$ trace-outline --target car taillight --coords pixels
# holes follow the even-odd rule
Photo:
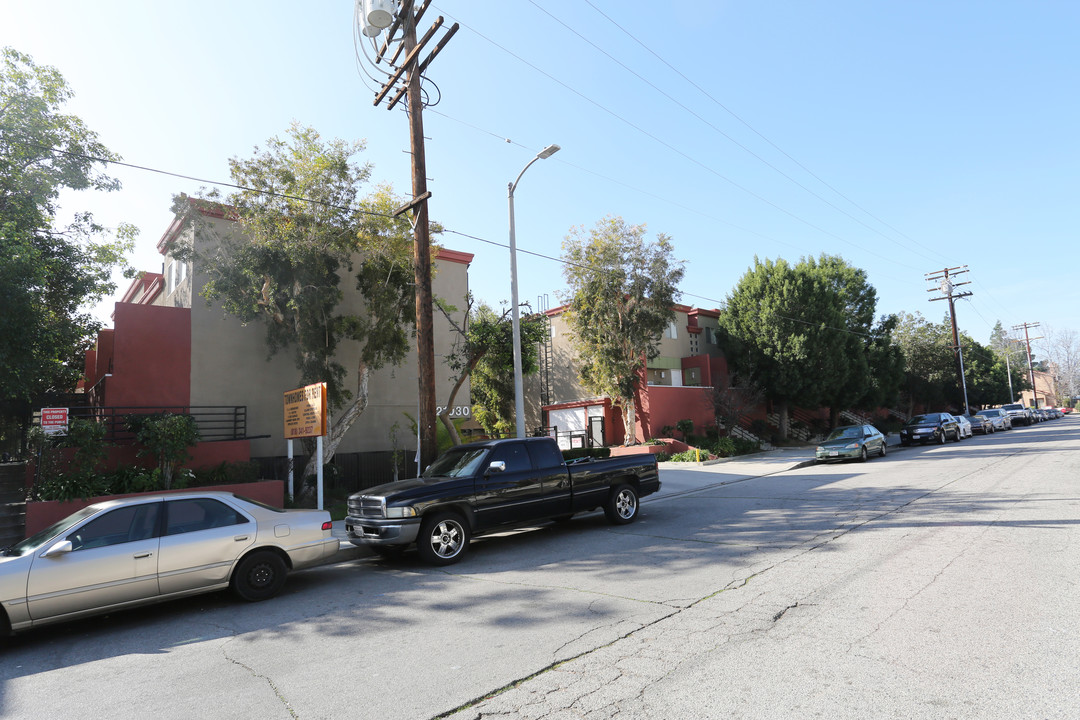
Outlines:
[[[322,524],[322,525],[321,529],[325,531],[327,530],[331,530],[333,525],[331,521],[327,521]]]

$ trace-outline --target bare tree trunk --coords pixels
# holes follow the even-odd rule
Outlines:
[[[337,448],[347,433],[364,412],[368,403],[369,391],[370,368],[364,363],[360,361],[359,366],[357,391],[354,399],[331,426],[330,432],[326,437],[323,444],[324,456],[322,460],[324,464],[328,462],[333,458]],[[318,455],[313,453],[309,458],[301,477],[300,501],[309,502],[315,493],[314,483],[308,484],[307,479],[316,477],[317,471]]]
[[[482,358],[487,352],[481,352],[469,361],[467,368],[461,373],[452,388],[443,412],[439,414],[439,418],[455,446],[461,444],[456,428],[449,417],[449,413],[457,394],[462,386],[466,378],[471,377],[471,373]]]
[[[781,440],[787,440],[790,432],[790,422],[788,405],[787,401],[775,403],[779,417],[779,436]]]
[[[632,398],[628,404],[625,399],[621,405],[624,423],[624,445],[633,445],[637,444],[636,427],[636,421],[633,402]]]

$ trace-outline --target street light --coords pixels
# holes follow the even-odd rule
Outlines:
[[[519,181],[529,167],[538,160],[546,159],[561,149],[558,144],[551,144],[545,148],[526,164],[514,181],[508,184],[509,216],[509,239],[510,253],[513,359],[516,438],[525,438],[523,385],[522,374],[522,353],[521,349],[519,307],[517,277],[516,246],[514,207],[514,192]]]

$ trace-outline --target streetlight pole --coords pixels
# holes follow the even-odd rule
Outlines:
[[[516,438],[525,438],[524,403],[522,369],[522,360],[517,273],[514,203],[514,192],[525,171],[538,160],[545,159],[561,149],[558,144],[551,144],[545,148],[526,164],[514,181],[508,184],[510,265],[511,279],[511,307],[512,332]]]

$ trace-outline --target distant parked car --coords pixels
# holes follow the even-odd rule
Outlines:
[[[993,430],[1007,430],[1012,429],[1012,423],[1011,418],[1002,408],[993,408],[978,411],[977,415],[985,417],[991,421],[993,426]]]
[[[884,457],[886,453],[886,439],[884,435],[871,425],[854,425],[835,428],[816,448],[816,462],[823,462],[856,459],[865,462],[871,453]]]
[[[271,598],[282,589],[288,572],[323,562],[336,552],[340,542],[332,535],[330,514],[320,510],[281,510],[225,492],[193,492],[145,495],[109,500],[90,505],[34,535],[0,552],[0,635],[42,625],[230,587],[243,600],[256,601]]]
[[[966,417],[969,423],[973,434],[981,434],[985,435],[994,433],[994,425],[990,418],[976,413]]]
[[[914,416],[901,428],[900,433],[901,444],[905,446],[915,442],[921,443],[932,442],[943,444],[949,439],[959,442],[960,438],[960,429],[955,417],[948,413],[928,413]]]
[[[1028,426],[1034,423],[1035,421],[1030,410],[1017,403],[1003,405],[1002,408],[1009,416],[1013,426],[1020,425]]]
[[[966,416],[962,415],[955,415],[959,428],[961,439],[973,437],[973,433],[972,424]]]

